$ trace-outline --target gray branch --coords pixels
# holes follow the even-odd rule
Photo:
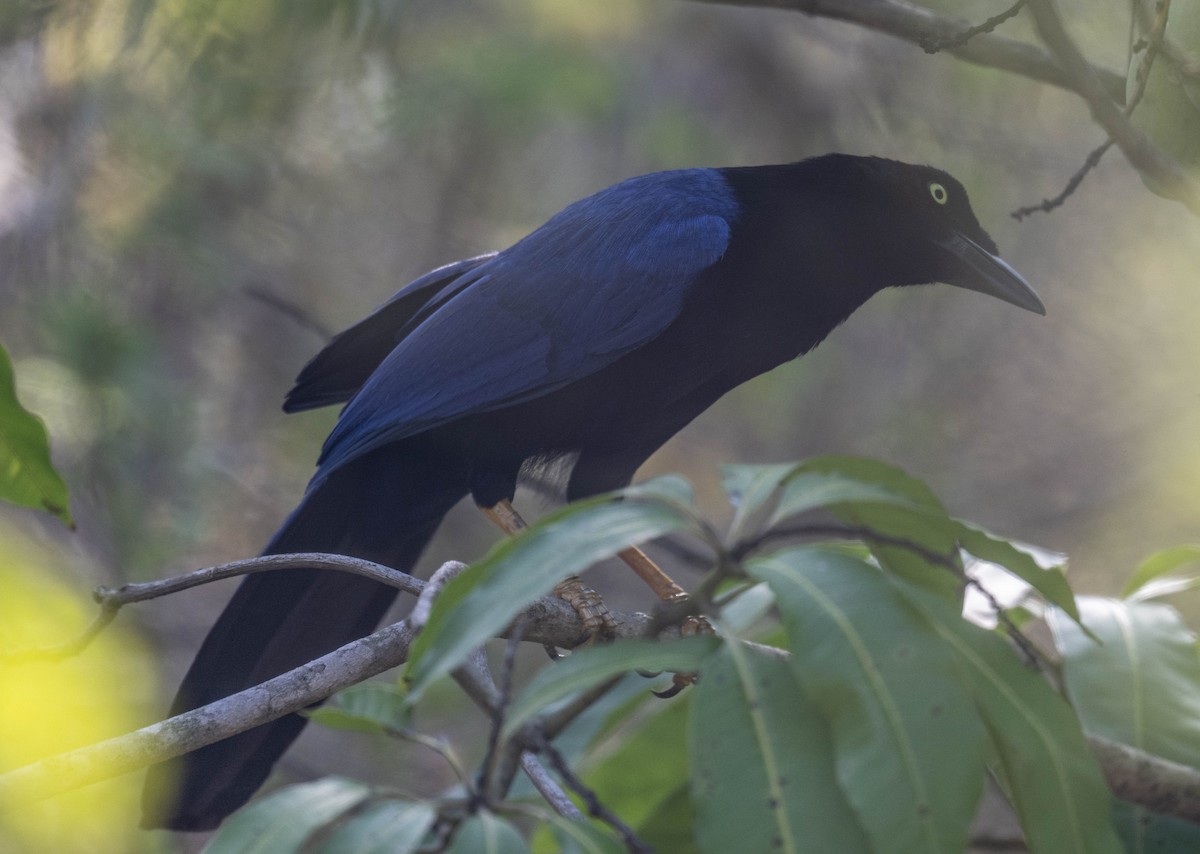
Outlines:
[[[932,43],[952,42],[976,22],[943,15],[905,0],[697,0],[701,2],[722,5],[787,9],[812,16],[844,21],[905,40],[923,47]],[[1064,70],[1053,54],[1036,45],[992,33],[980,33],[962,44],[947,48],[948,52],[963,60],[1021,75],[1043,83],[1078,91],[1076,78]],[[1087,65],[1088,70],[1108,99],[1119,104],[1125,98],[1125,76],[1109,69]]]
[[[1053,0],[1029,0],[1028,7],[1033,16],[1040,36],[1059,61],[1072,82],[1071,87],[1088,103],[1095,121],[1100,124],[1134,167],[1163,195],[1180,201],[1196,214],[1200,214],[1200,186],[1182,166],[1133,125],[1117,100],[1112,98],[1068,33]]]

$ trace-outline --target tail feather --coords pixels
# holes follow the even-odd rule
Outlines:
[[[172,715],[193,709],[269,679],[372,632],[396,597],[395,589],[361,577],[339,572],[294,568],[256,574],[245,578],[203,643],[174,700]],[[422,440],[387,447],[352,462],[314,485],[264,551],[264,555],[317,550],[370,559],[407,572],[415,563],[446,512],[467,492],[464,479]],[[245,803],[266,779],[277,760],[303,729],[305,718],[293,714],[190,753],[175,762],[152,766],[145,785],[143,826],[183,830],[209,830]],[[171,805],[163,815],[162,805],[166,791]]]

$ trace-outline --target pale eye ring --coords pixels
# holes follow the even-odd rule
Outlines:
[[[930,194],[935,202],[940,205],[945,205],[948,201],[948,192],[942,184],[937,182],[931,182],[928,186]]]

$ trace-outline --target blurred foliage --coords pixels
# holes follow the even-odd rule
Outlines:
[[[50,462],[48,444],[45,428],[41,420],[23,408],[16,398],[11,364],[6,352],[0,346],[0,499],[19,505],[45,510],[57,516],[70,525],[66,485]]]
[[[1070,555],[1078,587],[1115,593],[1126,567],[1169,544],[1195,539],[1195,497],[1200,478],[1200,397],[1195,387],[1200,307],[1193,294],[1199,239],[1194,224],[1148,193],[1120,159],[1110,155],[1061,211],[1015,224],[1005,212],[1055,194],[1101,136],[1073,96],[843,24],[780,11],[632,0],[184,0],[16,1],[0,6],[0,334],[14,362],[19,400],[47,421],[54,461],[70,486],[75,535],[24,510],[0,510],[32,536],[75,555],[63,568],[84,588],[254,554],[299,496],[334,413],[282,418],[277,409],[290,380],[327,337],[433,265],[509,244],[571,200],[627,176],[660,168],[788,161],[834,149],[936,163],[959,176],[1006,258],[1039,288],[1050,309],[1044,322],[969,294],[944,290],[880,296],[813,354],[735,391],[664,448],[644,473],[681,470],[695,476],[698,506],[727,514],[714,460],[758,462],[837,452],[880,456],[919,474],[964,515]],[[138,614],[174,674],[181,670],[226,593],[216,588],[157,603]],[[1113,69],[1127,68],[1129,19],[1125,0],[1059,3],[1089,56]],[[447,783],[444,769],[421,751],[341,751],[317,733],[283,765],[284,776],[308,776],[309,763],[372,775],[400,758],[428,770],[431,789]],[[480,556],[494,536],[468,509],[449,518],[427,561]],[[618,606],[638,602],[602,569],[597,580]],[[976,21],[997,11],[978,1],[940,7]],[[1004,32],[1030,35],[1022,15]]]
[[[94,605],[77,591],[48,576],[48,570],[59,562],[48,553],[27,544],[17,531],[0,524],[0,536],[5,545],[0,561],[0,647],[6,655],[0,657],[0,772],[127,732],[140,726],[145,707],[156,697],[148,651],[135,637],[121,629],[107,631],[81,654],[56,660],[11,658],[8,654],[60,644],[79,635],[94,616]],[[30,852],[132,851],[138,848],[139,779],[128,775],[46,800],[23,803],[18,789],[15,803],[7,801],[0,822],[0,850]]]

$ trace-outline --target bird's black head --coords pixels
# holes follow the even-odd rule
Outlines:
[[[958,180],[942,170],[879,158],[832,155],[809,163],[825,162],[825,169],[846,179],[845,191],[857,197],[853,209],[862,220],[858,226],[874,236],[873,253],[887,272],[891,286],[940,282],[984,293],[1039,314],[1045,314],[1045,307],[1031,286],[1017,272],[999,257],[996,244],[980,225],[970,205],[966,191]]]

